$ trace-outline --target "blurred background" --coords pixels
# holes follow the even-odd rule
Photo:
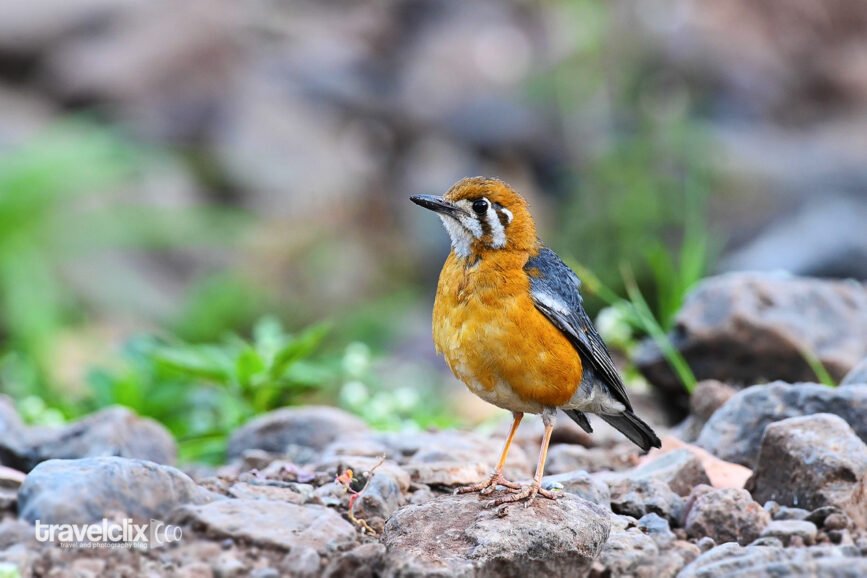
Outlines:
[[[589,307],[637,391],[644,387],[629,355],[643,336],[666,333],[688,290],[705,275],[731,270],[781,270],[813,276],[867,278],[867,13],[860,2],[788,0],[705,2],[685,0],[608,1],[314,0],[146,0],[0,0],[0,386],[30,423],[53,425],[117,403],[164,422],[179,440],[183,459],[220,461],[227,433],[252,416],[283,405],[315,402],[338,405],[385,429],[476,425],[500,415],[465,392],[435,356],[429,330],[433,292],[449,242],[437,219],[408,202],[410,194],[441,194],[457,179],[480,174],[504,178],[530,200],[543,239],[579,271],[585,282]],[[689,367],[678,375],[690,386]]]

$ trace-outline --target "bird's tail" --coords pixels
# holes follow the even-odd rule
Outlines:
[[[630,440],[637,445],[644,451],[648,451],[653,447],[659,448],[662,444],[654,431],[644,422],[631,411],[626,411],[616,415],[599,415],[603,420],[626,436]]]

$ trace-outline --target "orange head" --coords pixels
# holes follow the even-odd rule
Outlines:
[[[410,197],[414,203],[438,213],[451,238],[453,251],[459,257],[467,258],[473,255],[477,256],[489,251],[535,251],[538,245],[534,222],[524,198],[503,181],[494,178],[475,177],[462,179],[454,185],[441,197],[422,195]]]

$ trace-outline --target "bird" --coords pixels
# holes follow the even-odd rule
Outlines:
[[[559,495],[541,486],[545,463],[558,409],[590,434],[593,430],[586,414],[596,414],[646,452],[661,442],[650,426],[636,415],[607,348],[584,308],[579,278],[558,255],[539,240],[527,200],[502,180],[485,176],[460,179],[443,196],[419,195],[410,197],[411,201],[438,214],[451,240],[451,249],[440,274],[433,306],[433,339],[437,353],[443,356],[452,373],[482,400],[512,412],[512,425],[494,472],[481,482],[458,488],[457,493],[506,491],[490,504],[494,506],[523,501],[528,507],[538,495],[555,500]],[[523,486],[505,478],[503,471],[508,453],[524,414],[540,414],[545,429],[532,483]]]

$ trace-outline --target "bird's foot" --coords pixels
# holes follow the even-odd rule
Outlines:
[[[529,507],[532,503],[537,495],[539,495],[548,499],[555,500],[560,496],[560,494],[542,488],[538,482],[535,481],[529,485],[510,495],[501,497],[489,503],[489,507],[498,507],[505,504],[525,501],[525,507]]]
[[[487,495],[493,493],[498,485],[505,487],[510,491],[516,491],[521,489],[521,485],[517,483],[508,480],[499,472],[495,472],[487,480],[471,485],[459,487],[454,494],[472,493],[477,492],[483,495]]]

